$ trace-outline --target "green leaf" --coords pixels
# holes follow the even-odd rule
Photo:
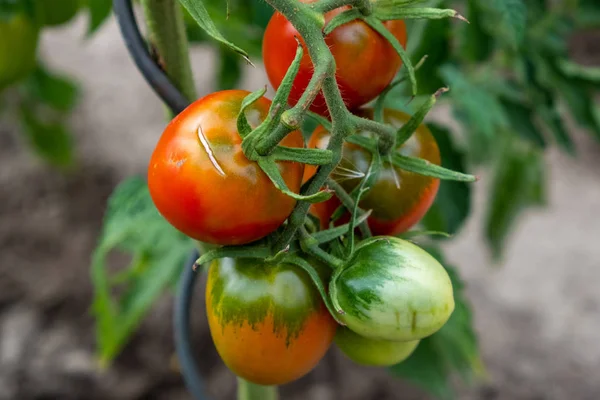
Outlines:
[[[106,364],[117,356],[152,305],[162,295],[181,272],[185,262],[194,248],[194,241],[178,231],[163,219],[154,206],[146,184],[142,179],[135,177],[123,182],[117,187],[109,200],[99,241],[92,257],[92,279],[95,291],[93,309],[96,320],[96,329],[99,355],[102,362]],[[113,250],[129,254],[133,260],[127,268],[131,273],[130,278],[116,286],[112,280],[107,259]],[[117,289],[122,294],[118,296],[113,293]]]
[[[391,8],[377,7],[378,3],[375,1],[374,15],[381,20],[395,20],[400,19],[404,20],[413,19],[435,19],[454,18],[465,19],[456,10],[450,9],[434,8],[426,7],[422,8],[418,7],[410,8],[396,8],[398,7]]]
[[[462,26],[460,31],[461,35],[461,42],[462,48],[460,52],[472,61],[482,61],[488,58],[493,52],[495,44],[494,37],[486,31],[482,21],[481,8],[478,2],[472,0],[467,3],[467,18],[470,23]]]
[[[485,374],[484,368],[480,358],[477,338],[475,333],[472,313],[470,305],[464,293],[464,285],[458,275],[457,268],[447,264],[438,249],[434,248],[425,249],[442,263],[450,276],[453,285],[455,301],[455,309],[449,320],[438,332],[427,338],[423,339],[413,354],[405,362],[389,368],[393,374],[409,381],[425,390],[440,399],[455,399],[455,394],[453,390],[452,379],[454,375],[458,375],[464,382],[471,383]]]
[[[499,259],[502,254],[506,239],[518,217],[527,207],[534,205],[540,205],[545,203],[545,167],[543,155],[540,151],[523,142],[510,138],[500,151],[496,166],[488,203],[488,208],[485,221],[485,236],[494,258]]]
[[[533,144],[541,148],[546,148],[546,140],[542,132],[538,128],[534,122],[534,110],[526,106],[516,102],[508,100],[502,101],[502,105],[506,111],[507,115],[514,130],[518,134],[523,138],[529,141]]]
[[[466,76],[455,66],[451,64],[446,64],[439,69],[444,80],[450,89],[449,95],[453,101],[454,112],[463,124],[469,140],[470,154],[477,163],[487,159],[492,151],[494,142],[500,132],[507,128],[509,124],[506,114],[496,95],[488,90],[483,83],[471,79]]]
[[[421,222],[427,230],[447,232],[451,235],[456,234],[464,224],[471,211],[471,185],[464,182],[448,181],[442,181],[436,197],[435,201]],[[437,142],[440,150],[443,167],[461,172],[466,172],[465,156],[460,150],[456,148],[452,140],[451,132],[446,128],[436,124],[427,124]]]
[[[53,74],[42,67],[38,66],[27,83],[29,91],[34,96],[46,104],[57,110],[65,112],[72,110],[76,103],[79,95],[79,90],[76,84],[66,77],[57,74]]]
[[[180,2],[204,31],[214,39],[220,42],[243,57],[247,62],[252,64],[246,51],[231,43],[224,38],[210,17],[202,1],[198,0],[179,0]]]
[[[505,43],[513,48],[518,48],[523,42],[525,36],[527,21],[527,7],[524,0],[477,0],[482,10],[488,11],[488,25],[492,25],[500,34],[500,38],[504,39]]]
[[[59,122],[47,123],[39,119],[32,110],[24,106],[21,111],[20,115],[23,126],[23,131],[34,150],[43,158],[51,164],[58,167],[69,167],[73,162],[73,151],[72,136],[65,125]]]
[[[219,51],[219,68],[217,77],[218,87],[219,90],[226,90],[235,88],[238,84],[241,78],[242,73],[242,69],[239,57],[235,56],[235,54],[220,46]]]
[[[88,9],[90,18],[89,17],[88,35],[90,35],[97,31],[100,26],[107,20],[111,13],[112,9],[112,0],[87,0]]]

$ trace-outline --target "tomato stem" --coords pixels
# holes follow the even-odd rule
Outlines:
[[[156,52],[158,63],[173,83],[184,95],[188,100],[193,101],[196,95],[188,48],[188,42],[181,8],[177,0],[142,0],[144,15],[148,27],[150,40],[152,46]]]
[[[371,0],[321,0],[312,4],[313,9],[324,13],[338,8],[344,6],[348,5],[352,6],[356,8],[364,15],[369,15],[372,13],[373,9]]]
[[[238,383],[237,400],[278,400],[277,386],[264,386],[255,384],[238,377]]]

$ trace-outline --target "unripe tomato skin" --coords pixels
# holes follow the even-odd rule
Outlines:
[[[308,275],[298,267],[289,264],[267,265],[256,259],[223,259],[213,262],[210,266],[206,291],[206,307],[210,331],[217,350],[225,363],[236,375],[260,385],[280,385],[296,380],[312,370],[324,355],[332,343],[337,327]]]
[[[397,73],[401,65],[401,59],[388,41],[362,21],[353,21],[339,27],[325,37],[325,41],[331,50],[336,62],[336,79],[346,106],[350,109],[354,109],[369,102],[379,95],[389,84]],[[263,59],[268,77],[273,87],[277,90],[296,55],[297,45],[295,36],[300,37],[299,33],[283,15],[276,11],[267,26],[263,40]],[[305,90],[312,75],[314,67],[303,40],[304,52],[299,71],[294,83],[289,99],[290,106],[296,104]],[[402,20],[384,21],[385,26],[405,48],[407,39],[406,26]],[[311,106],[311,110],[323,115],[329,115],[324,98],[320,92]],[[349,7],[342,7],[325,14],[326,23]],[[312,0],[302,0],[307,4]]]
[[[360,365],[366,366],[385,367],[395,365],[405,360],[414,352],[420,341],[398,341],[380,340],[363,337],[347,328],[341,326],[337,331],[335,338],[335,343],[340,350],[351,360]]]
[[[367,338],[397,341],[409,341],[418,340],[433,334],[446,323],[455,307],[452,284],[449,275],[441,264],[424,250],[412,243],[395,237],[372,237],[360,243],[342,273],[331,283],[330,293],[344,313],[339,316],[349,329]]]
[[[36,20],[40,26],[47,26],[49,27],[62,25],[72,19],[77,13],[80,7],[80,0],[35,0],[35,8]]]
[[[277,229],[290,214],[296,201],[278,190],[255,162],[248,160],[243,153],[236,123],[242,101],[249,92],[238,90],[229,90],[214,93],[196,101],[169,123],[159,141],[150,161],[148,173],[148,183],[151,196],[159,212],[176,228],[187,235],[203,242],[222,245],[239,245],[260,239]],[[299,192],[304,166],[300,163],[290,162],[279,162],[278,166],[283,177],[290,190]],[[265,98],[261,98],[247,109],[246,114],[251,126],[255,127],[267,116],[271,102]],[[294,131],[283,140],[281,144],[290,147],[304,147],[304,142],[300,131]]]
[[[366,210],[373,210],[368,222],[374,235],[396,235],[407,231],[423,218],[435,200],[440,184],[439,179],[428,177],[403,170],[384,161],[379,177],[368,192],[361,199],[360,206]],[[344,143],[343,158],[339,167],[331,176],[347,191],[351,192],[359,183],[360,179],[350,177],[352,171],[367,173],[372,157],[368,150],[350,143]],[[408,141],[400,147],[399,152],[403,155],[422,158],[436,165],[441,165],[440,151],[433,135],[425,125],[421,125]],[[338,198],[333,196],[330,200],[312,205],[311,212],[319,218],[323,228],[327,227],[332,214],[340,204]],[[331,134],[320,125],[313,133],[308,144],[308,148],[326,148]],[[395,110],[387,109],[383,112],[385,122],[399,128],[410,119],[410,115]],[[304,182],[316,173],[316,167],[308,165],[305,169]],[[372,119],[373,110],[361,110],[360,115]],[[340,220],[340,222],[348,221],[347,217]]]
[[[16,14],[6,20],[0,20],[0,90],[16,82],[25,77],[35,69],[36,60],[36,53],[39,33],[37,27],[24,15],[20,14]]]

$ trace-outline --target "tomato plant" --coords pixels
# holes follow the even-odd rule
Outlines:
[[[56,26],[64,24],[73,18],[77,13],[80,7],[81,0],[35,0],[34,4],[36,17],[36,21],[42,26]]]
[[[244,156],[236,123],[241,104],[248,92],[237,90],[217,92],[196,101],[169,124],[160,139],[150,161],[148,173],[148,182],[151,195],[160,213],[178,229],[191,237],[205,242],[219,244],[242,244],[257,240],[276,230],[292,211],[295,201],[277,190],[256,163],[249,160]],[[303,172],[303,164],[282,162],[278,165],[286,182],[293,191],[299,191]],[[264,97],[247,109],[246,115],[253,126],[257,126],[266,116],[271,102]],[[297,131],[285,138],[284,144],[293,147],[304,147],[301,132]],[[246,213],[246,207],[250,207],[254,212]]]
[[[339,27],[325,37],[325,41],[330,48],[336,63],[336,77],[345,105],[350,109],[354,109],[374,99],[387,87],[397,73],[401,65],[401,59],[389,42],[364,22],[356,20]],[[263,40],[263,60],[269,80],[276,90],[280,85],[295,56],[297,44],[296,37],[301,38],[298,32],[282,14],[276,12],[267,26]],[[312,75],[314,66],[309,55],[306,51],[289,97],[289,102],[292,106],[298,101],[305,90]],[[395,36],[402,46],[406,46],[407,36],[405,23],[400,20],[385,21],[385,27]],[[312,104],[311,110],[321,114],[328,114],[324,97],[319,93]],[[347,9],[348,7],[341,7],[325,14],[326,23]]]
[[[16,82],[30,74],[35,67],[36,59],[36,52],[38,40],[38,29],[32,21],[23,14],[15,13],[6,20],[0,19],[0,53],[0,90],[9,85]]]
[[[406,231],[417,223],[427,213],[435,198],[440,184],[440,180],[406,171],[385,161],[371,189],[361,198],[360,207],[373,211],[369,219],[369,225],[375,235],[395,235]],[[366,148],[346,142],[343,151],[343,158],[338,168],[332,175],[349,193],[358,185],[372,161],[372,155]],[[418,127],[413,135],[400,147],[399,152],[404,155],[418,157],[437,165],[441,163],[439,148],[434,137],[426,126],[423,124]],[[318,216],[323,227],[327,227],[332,215],[340,204],[338,198],[333,198],[326,202],[318,203],[311,207],[311,212]],[[312,134],[308,146],[314,148],[326,148],[329,142],[330,134],[323,126],[319,126]],[[384,109],[384,121],[399,128],[410,119],[409,115],[398,110]],[[304,179],[305,181],[314,175],[316,168],[308,166],[305,170]],[[361,110],[360,115],[373,118],[373,110]]]
[[[381,340],[364,337],[347,328],[342,327],[337,330],[335,338],[335,343],[346,356],[358,364],[368,366],[389,366],[398,364],[406,359],[412,354],[419,344],[419,340],[411,341],[399,341]]]
[[[351,330],[365,337],[376,339],[398,341],[413,341],[432,335],[444,325],[454,310],[454,301],[452,285],[449,277],[443,266],[424,250],[408,241],[392,237],[374,237],[360,243],[352,256],[340,273],[332,278],[330,288],[332,298],[343,312],[339,317]]]
[[[233,259],[225,258],[213,262],[210,267],[206,291],[206,307],[211,334],[217,349],[227,366],[239,376],[262,385],[275,385],[284,384],[299,378],[309,372],[325,354],[332,342],[338,325],[330,315],[308,275],[301,269],[291,264],[281,263],[270,265],[259,259]]]

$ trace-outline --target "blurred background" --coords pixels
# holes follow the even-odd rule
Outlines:
[[[41,31],[38,54],[47,69],[70,77],[78,94],[71,111],[60,114],[74,166],[61,169],[62,162],[48,162],[32,129],[14,107],[24,93],[20,87],[8,87],[0,95],[0,400],[89,399],[190,399],[179,374],[172,336],[172,295],[167,293],[159,299],[123,351],[109,368],[100,371],[97,364],[94,319],[89,310],[94,296],[90,275],[91,256],[99,237],[107,199],[118,183],[131,175],[144,175],[150,155],[166,123],[164,107],[137,71],[125,47],[114,18],[110,18],[92,35],[88,35],[89,17],[82,12],[67,24]],[[570,141],[568,152],[560,143],[543,147],[546,200],[543,207],[527,208],[521,203],[512,211],[510,234],[503,235],[501,257],[490,242],[488,209],[497,197],[497,175],[478,160],[468,169],[482,176],[470,195],[470,210],[455,238],[442,244],[448,260],[460,270],[474,312],[475,326],[487,374],[472,386],[457,383],[457,399],[565,400],[594,400],[600,397],[600,291],[600,141],[573,114],[564,113],[564,129]],[[318,367],[306,377],[282,388],[282,399],[347,400],[428,399],[430,395],[382,370],[357,367],[333,348]],[[216,355],[204,317],[201,294],[194,309],[194,340],[201,369],[212,398],[234,399],[235,379]],[[223,85],[223,51],[207,42],[192,47],[191,56],[198,94],[206,94]],[[568,59],[597,73],[600,65],[600,30],[591,26],[572,30],[564,38]],[[268,83],[257,52],[251,54],[257,68],[241,65],[238,87],[254,91]],[[455,114],[452,103],[441,102],[429,118],[460,133],[467,122]],[[595,92],[583,104],[598,115],[598,97]],[[501,148],[489,144],[492,154]]]

